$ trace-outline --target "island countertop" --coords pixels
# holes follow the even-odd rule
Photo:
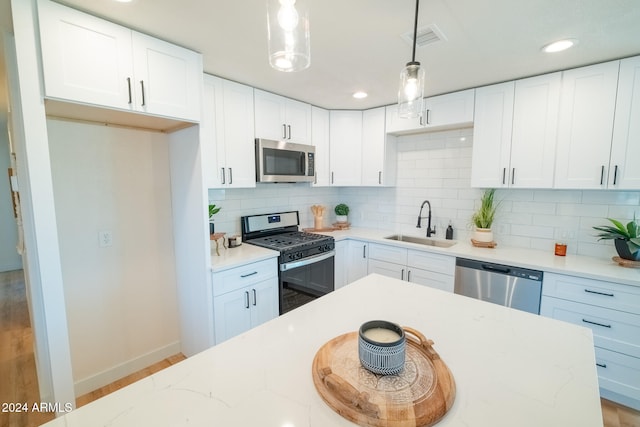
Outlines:
[[[351,426],[355,425],[334,412],[321,398],[314,387],[311,372],[313,358],[322,345],[336,336],[356,330],[367,320],[384,319],[415,328],[434,341],[434,348],[449,367],[456,381],[457,395],[452,408],[436,426],[511,427],[567,426],[602,427],[602,419],[591,330],[585,328],[379,275],[370,275],[284,315],[52,421],[47,426],[83,427],[88,426],[180,426],[184,425],[305,427]]]

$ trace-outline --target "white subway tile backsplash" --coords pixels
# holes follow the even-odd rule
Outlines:
[[[280,210],[299,210],[303,227],[311,227],[313,220],[310,210],[311,204],[323,204],[330,214],[325,224],[334,222],[333,208],[337,203],[346,202],[351,208],[350,221],[355,226],[421,235],[426,229],[416,229],[417,216],[422,202],[429,199],[432,206],[432,223],[436,225],[438,237],[443,237],[446,228],[451,220],[455,239],[468,241],[472,230],[471,217],[483,191],[470,187],[473,129],[463,129],[429,134],[402,136],[397,138],[398,162],[398,174],[395,188],[363,187],[311,187],[307,184],[258,184],[256,188],[244,189],[209,190],[209,201],[224,208],[216,217],[216,230],[231,233],[240,232],[239,216]],[[494,236],[500,247],[510,246],[553,251],[555,242],[561,240],[568,243],[568,253],[609,258],[616,254],[612,242],[598,242],[592,226],[608,224],[607,216],[628,222],[636,211],[640,217],[640,191],[498,189],[495,194],[500,206],[494,225]]]

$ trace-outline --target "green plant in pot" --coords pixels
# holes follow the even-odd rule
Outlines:
[[[625,225],[621,222],[611,218],[606,218],[614,225],[596,226],[592,227],[601,233],[595,236],[601,240],[614,240],[614,244],[619,257],[627,260],[640,261],[640,223],[636,218],[634,213],[634,219]]]
[[[221,207],[218,207],[214,204],[209,204],[208,206],[209,222],[209,228],[210,234],[214,234],[215,230],[213,219],[213,216],[218,213],[221,209]]]
[[[480,201],[480,205],[477,210],[473,213],[471,219],[475,227],[475,230],[473,236],[474,240],[481,242],[493,242],[493,233],[491,229],[496,213],[498,206],[494,199],[495,193],[495,189],[486,189],[483,194]]]
[[[348,222],[348,218],[349,208],[346,204],[342,203],[337,205],[336,205],[334,210],[336,215],[336,221],[340,223],[346,223]]]

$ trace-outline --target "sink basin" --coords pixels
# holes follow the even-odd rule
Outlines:
[[[414,243],[424,245],[444,248],[448,248],[456,244],[457,242],[449,240],[442,240],[424,237],[419,237],[400,235],[394,235],[385,237],[385,239],[406,242]]]

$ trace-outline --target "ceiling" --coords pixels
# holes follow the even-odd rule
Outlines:
[[[412,31],[415,6],[414,0],[310,0],[311,64],[309,69],[295,73],[281,73],[270,68],[267,57],[266,32],[266,0],[136,0],[128,4],[107,0],[60,0],[65,4],[84,10],[135,29],[203,53],[205,72],[213,74],[330,109],[362,109],[396,103],[399,72],[411,58],[411,47],[400,35]],[[636,0],[423,0],[420,5],[419,27],[436,24],[447,40],[418,48],[416,56],[427,70],[426,95],[434,95],[633,55],[640,54],[640,1]],[[579,39],[578,45],[564,53],[544,54],[539,49],[548,42],[567,37]],[[363,100],[354,100],[351,95],[358,90],[366,90],[370,95]],[[0,0],[0,15],[7,15],[9,0]]]

